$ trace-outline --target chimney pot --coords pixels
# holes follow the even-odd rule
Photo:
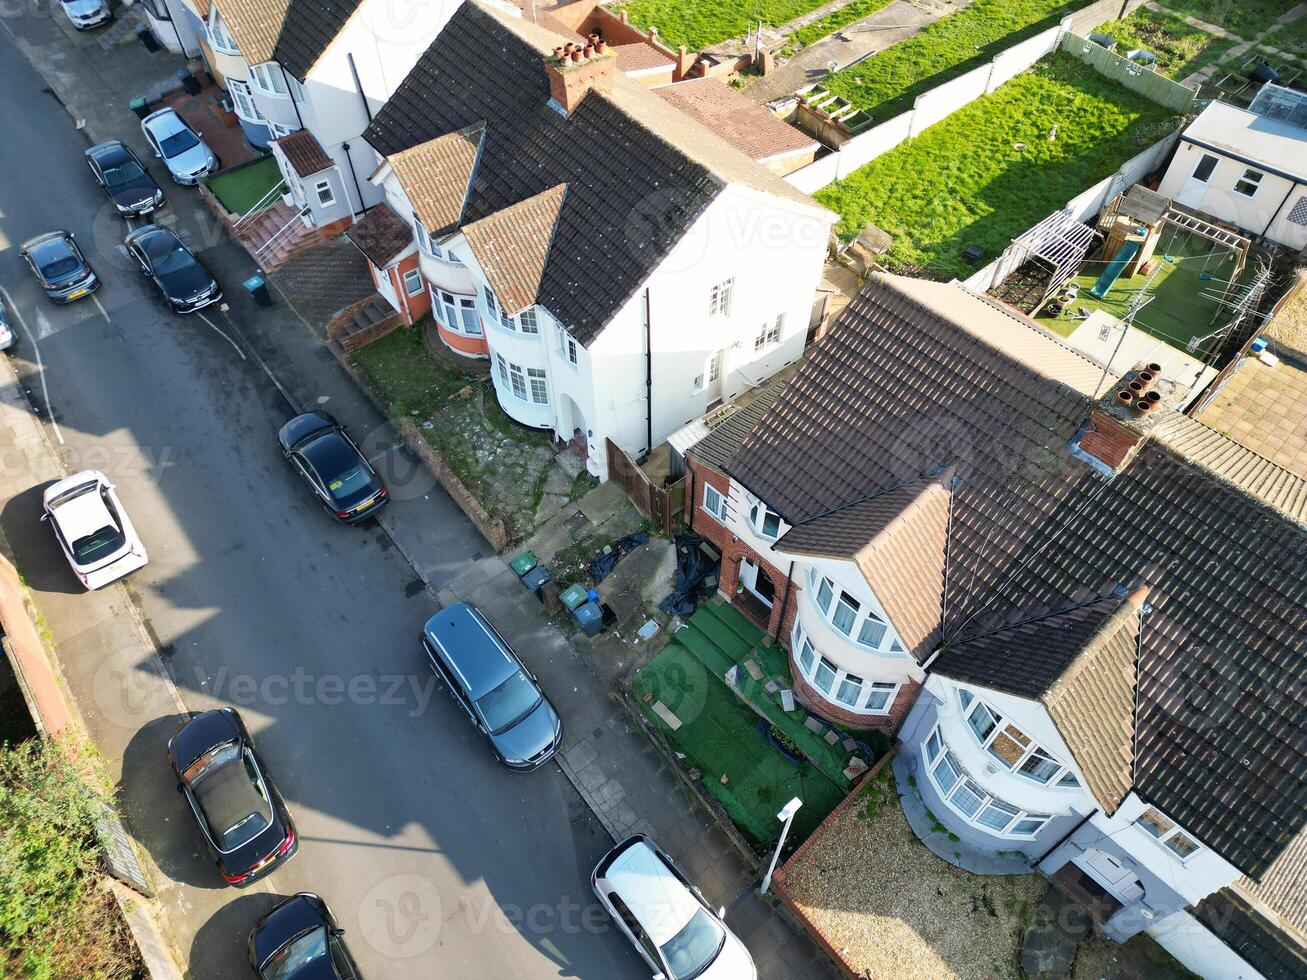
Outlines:
[[[571,61],[574,63],[580,63],[584,57],[582,50],[579,48],[574,48],[571,53]]]
[[[599,34],[594,32],[593,32],[588,35],[588,39],[592,45],[596,44],[599,39]]]
[[[1135,399],[1134,395],[1129,389],[1119,389],[1116,394],[1117,402],[1121,405],[1127,407],[1132,404]]]
[[[608,47],[606,42],[601,38],[595,41],[594,47],[596,54],[602,54],[606,52]]]
[[[1145,370],[1139,372],[1136,376],[1135,381],[1139,383],[1145,391],[1151,387],[1156,377],[1150,372]]]
[[[1146,365],[1145,369],[1151,373],[1156,377],[1161,377],[1163,368],[1159,363],[1152,362]]]
[[[1137,417],[1142,417],[1148,414],[1153,408],[1155,403],[1150,401],[1146,397],[1135,401],[1132,407],[1132,411]]]
[[[554,58],[561,61],[563,57],[565,49],[561,46],[558,46],[553,49]]]
[[[583,56],[588,59],[594,56],[595,50],[593,45],[586,45],[583,50]]]
[[[1155,405],[1161,401],[1161,394],[1155,390],[1149,390],[1144,396],[1145,399]]]

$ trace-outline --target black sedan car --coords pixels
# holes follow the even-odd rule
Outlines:
[[[111,140],[92,147],[86,151],[87,162],[96,181],[109,197],[123,217],[138,217],[151,213],[164,203],[164,193],[132,150],[119,141]]]
[[[375,515],[388,501],[387,488],[357,446],[331,415],[320,410],[297,416],[285,424],[278,434],[282,451],[316,496],[338,522],[353,524]]]
[[[20,246],[20,253],[39,280],[48,297],[57,304],[65,304],[89,295],[99,288],[101,284],[92,267],[82,254],[72,233],[60,230],[29,239]]]
[[[361,973],[342,939],[343,933],[325,902],[313,893],[301,892],[279,904],[259,920],[250,934],[247,945],[250,963],[260,980],[361,980]]]
[[[272,783],[268,773],[241,718],[232,707],[202,712],[184,725],[168,743],[168,756],[178,780],[178,789],[186,797],[220,871],[227,884],[244,886],[263,876],[294,855],[299,843],[288,809]]]
[[[221,300],[222,292],[219,284],[185,244],[171,230],[151,224],[132,231],[124,240],[125,246],[144,274],[151,278],[173,311],[181,313],[193,312]]]

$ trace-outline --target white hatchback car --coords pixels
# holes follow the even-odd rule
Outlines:
[[[724,924],[725,909],[712,910],[697,887],[691,884],[669,856],[644,835],[634,835],[604,855],[592,874],[592,889],[623,932],[654,971],[654,980],[756,980],[757,973],[747,948]]]
[[[44,492],[42,521],[49,522],[76,576],[88,590],[98,589],[147,564],[149,556],[107,477],[98,471],[86,470],[57,482]]]

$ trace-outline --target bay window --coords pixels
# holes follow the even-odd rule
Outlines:
[[[986,753],[1010,772],[1043,785],[1055,785],[1062,788],[1077,788],[1080,784],[1075,775],[1052,754],[1023,731],[969,691],[959,688],[958,696],[963,715],[970,729]]]
[[[947,746],[937,726],[927,736],[922,749],[926,769],[939,792],[949,807],[972,824],[999,835],[1011,837],[1033,838],[1052,818],[1050,814],[1031,812],[995,797],[968,775],[957,758]]]
[[[289,94],[281,70],[271,62],[250,67],[250,78],[254,87],[266,94],[279,97],[285,97]]]
[[[869,681],[863,677],[838,667],[834,662],[820,654],[797,622],[791,634],[791,645],[796,657],[798,674],[824,695],[829,696],[834,702],[859,712],[870,714],[887,714],[891,709],[901,685],[897,682]]]
[[[847,636],[852,635],[852,629],[860,608],[860,604],[845,592],[841,592],[833,613],[831,622],[834,627]]]
[[[836,667],[824,657],[820,657],[813,678],[814,685],[823,693],[829,694],[836,676]]]
[[[817,595],[817,604],[824,614],[829,611],[830,606],[833,595],[833,585],[829,579],[822,578]]]
[[[223,21],[216,6],[211,6],[206,24],[206,31],[211,46],[222,53],[233,55],[239,55],[240,51],[232,34]]]
[[[548,393],[545,373],[542,369],[529,368],[524,370],[522,366],[507,361],[502,355],[496,354],[495,358],[497,374],[502,384],[510,390],[514,396],[524,401],[530,401],[535,404],[548,404]]]
[[[855,640],[859,645],[878,652],[903,653],[903,648],[892,632],[888,624],[867,605],[840,588],[831,578],[819,575],[815,568],[809,568],[808,583],[812,590],[813,601],[823,618],[836,630],[845,636]]]
[[[835,696],[837,701],[851,707],[856,705],[861,697],[863,682],[862,678],[847,673],[841,680]]]
[[[433,288],[433,298],[437,303],[439,312],[438,317],[442,325],[451,331],[471,336],[482,336],[482,331],[475,297],[456,295]]]

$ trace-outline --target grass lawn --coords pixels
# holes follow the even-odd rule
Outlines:
[[[938,20],[915,35],[862,62],[831,75],[822,82],[826,88],[871,114],[877,123],[907,110],[917,95],[989,61],[999,51],[1058,22],[1061,17],[1084,4],[1062,0],[976,0],[972,5]]]
[[[810,764],[795,765],[777,752],[756,729],[758,717],[674,638],[657,656],[638,672],[631,683],[640,708],[676,751],[685,754],[687,764],[701,770],[703,783],[755,847],[764,852],[774,845],[780,826],[775,815],[790,798],[798,796],[805,804],[796,816],[787,842],[797,846],[843,798],[844,792]],[[660,700],[683,724],[674,732],[651,709]]]
[[[1300,56],[1307,56],[1307,13],[1279,28],[1267,38],[1268,42],[1280,49],[1294,53]]]
[[[654,25],[662,42],[674,48],[683,43],[690,51],[697,51],[730,38],[743,35],[760,21],[772,26],[779,26],[822,5],[825,0],[625,0],[614,6],[614,10],[625,10],[629,15],[630,21],[643,30]]]
[[[1136,314],[1134,325],[1183,352],[1191,338],[1204,336],[1219,328],[1223,321],[1211,322],[1218,305],[1207,293],[1221,290],[1235,268],[1231,252],[1218,248],[1213,255],[1211,242],[1164,230],[1155,256],[1161,260],[1150,291],[1153,299]],[[1130,279],[1118,278],[1101,301],[1088,294],[1104,268],[1102,262],[1090,262],[1072,281],[1080,286],[1079,296],[1073,306],[1089,310],[1102,309],[1120,320],[1149,277],[1140,275]],[[1053,318],[1041,315],[1037,321],[1064,336],[1069,336],[1082,322],[1067,316]],[[1209,348],[1205,345],[1192,353],[1201,358]],[[1205,273],[1212,277],[1206,281],[1201,277]],[[1167,254],[1175,261],[1166,262]]]
[[[269,156],[261,160],[206,179],[205,184],[231,214],[242,215],[255,206],[274,187],[283,181],[275,159]]]
[[[1181,79],[1206,65],[1224,58],[1238,42],[1211,34],[1191,26],[1178,16],[1156,12],[1147,8],[1142,8],[1123,20],[1106,23],[1095,29],[1114,38],[1117,42],[1116,53],[1123,55],[1137,47],[1153,52],[1157,57],[1155,71],[1172,78]]]
[[[1117,85],[1068,55],[1054,54],[991,94],[972,102],[923,133],[814,195],[820,202],[843,216],[837,230],[847,240],[870,221],[895,237],[884,260],[891,269],[939,278],[964,278],[974,270],[959,257],[967,245],[978,244],[984,251],[982,262],[991,261],[1020,233],[1174,129],[1180,122],[1179,116]],[[1057,127],[1056,139],[1048,139],[1053,126]]]
[[[873,14],[887,6],[893,0],[853,0],[845,6],[800,29],[792,36],[792,40],[803,46],[809,45],[856,21]]]
[[[391,417],[409,417],[488,511],[504,518],[511,538],[516,538],[531,527],[552,458],[549,434],[522,427],[501,410],[486,372],[468,373],[431,357],[421,340],[421,332],[431,320],[425,319],[413,328],[398,330],[351,353],[354,360],[367,372],[388,406]],[[467,389],[472,397],[459,397]]]
[[[1270,27],[1274,21],[1298,4],[1299,0],[1159,0],[1160,4],[1180,14],[1194,17],[1207,23],[1221,27],[1248,40],[1254,39],[1256,35]]]

